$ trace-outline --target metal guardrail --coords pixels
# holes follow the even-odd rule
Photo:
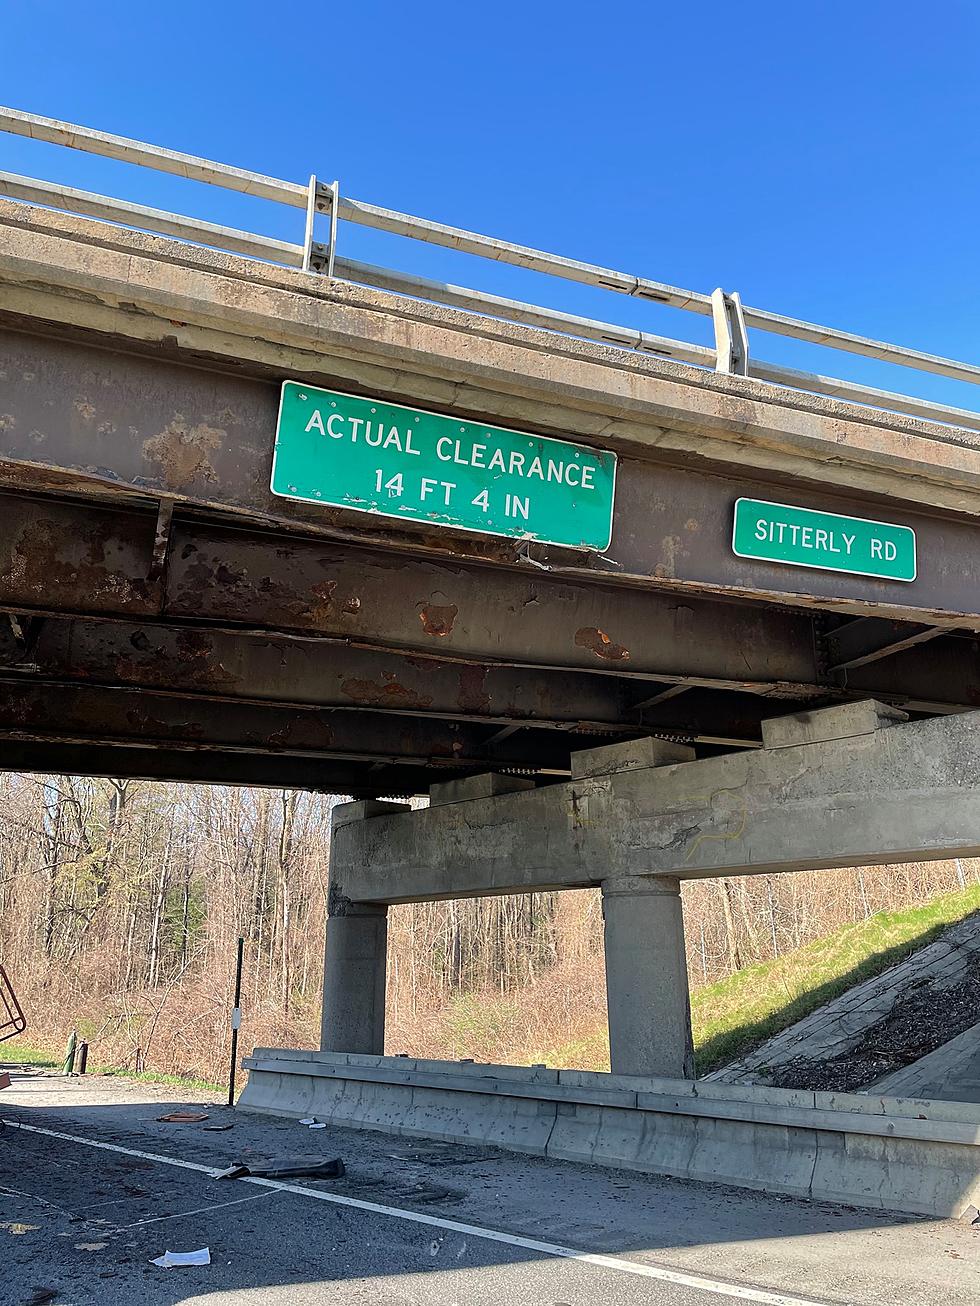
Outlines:
[[[312,176],[305,186],[80,126],[0,107],[0,130],[138,165],[305,210],[303,243],[291,243],[48,182],[0,171],[0,195],[285,265],[564,334],[652,354],[730,374],[750,376],[792,388],[979,431],[980,413],[750,358],[748,332],[751,328],[974,384],[980,384],[980,365],[954,360],[743,305],[736,294],[698,292],[516,244],[341,196],[338,182],[327,184]],[[368,227],[711,317],[716,339],[712,348],[347,259],[336,254],[339,221]],[[316,214],[328,217],[331,237],[325,244],[313,240]]]

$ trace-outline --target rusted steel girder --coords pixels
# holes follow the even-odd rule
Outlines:
[[[363,515],[276,499],[268,488],[278,400],[277,382],[199,369],[159,358],[99,349],[51,337],[1,331],[0,370],[4,371],[0,479],[26,489],[110,486],[121,492],[170,497],[271,524],[283,523],[308,532],[338,530],[392,552],[409,551],[513,565],[521,547],[512,541],[378,521]],[[980,524],[948,513],[929,515],[863,492],[827,494],[821,486],[819,465],[809,480],[722,473],[720,469],[666,465],[652,448],[650,460],[624,456],[620,466],[609,584],[721,588],[733,595],[803,606],[843,606],[854,613],[967,625],[980,620],[973,561],[980,550]],[[915,527],[919,543],[919,572],[914,586],[737,558],[731,550],[731,507],[738,496],[793,502],[806,507],[886,519]],[[535,556],[564,566],[586,567],[584,556],[565,549],[540,549]]]
[[[301,710],[269,704],[215,702],[144,689],[114,688],[0,677],[0,739],[99,744],[161,745],[171,750],[239,752],[335,758],[451,769],[524,768],[566,774],[574,735],[566,732],[532,730],[500,738],[501,732],[469,723],[356,711]],[[582,745],[595,745],[592,735]]]
[[[134,688],[221,703],[260,703],[306,710],[363,711],[594,733],[670,732],[699,741],[749,745],[761,740],[761,720],[801,705],[792,700],[691,688],[683,699],[640,707],[658,682],[621,681],[611,676],[452,662],[317,643],[166,626],[35,618],[42,625],[28,655],[11,630],[0,622],[0,671],[18,671],[29,684],[35,679]]]
[[[596,679],[678,682],[799,700],[825,695],[873,694],[927,712],[980,703],[980,665],[969,640],[944,637],[835,674],[831,632],[822,642],[809,613],[555,579],[546,573],[445,563],[320,541],[177,521],[170,528],[168,558],[151,580],[157,529],[156,514],[48,497],[0,496],[0,610],[129,620],[141,624],[149,647],[124,654],[153,684],[153,649],[173,650],[198,688],[215,687],[242,662],[268,683],[278,675],[272,653],[258,669],[256,649],[272,645],[240,643],[246,633],[307,647],[318,668],[328,642],[380,655],[343,679],[368,682],[356,690],[387,703],[380,652],[405,654],[416,691],[424,697],[425,663],[438,675],[462,714],[519,719],[542,708],[542,719],[610,723],[609,698],[598,708]],[[592,673],[580,693],[568,678],[554,683],[544,672]],[[160,634],[154,645],[149,628],[181,626],[182,636]],[[542,677],[504,675],[508,665],[535,669]],[[498,678],[495,697],[480,678],[487,667]],[[640,687],[627,703],[651,697]]]
[[[418,766],[381,764],[330,759],[304,758],[210,751],[192,752],[164,748],[5,740],[0,748],[0,770],[231,785],[295,788],[354,797],[402,797],[426,792],[434,773]]]
[[[139,686],[233,702],[242,699],[303,707],[370,710],[497,723],[520,722],[563,730],[582,726],[612,728],[640,719],[626,712],[628,696],[625,685],[614,677],[441,661],[309,640],[264,637],[187,627],[45,618],[28,658],[11,630],[0,625],[0,668],[22,667],[41,677],[107,685]]]
[[[150,578],[156,539],[156,515],[50,498],[7,496],[0,501],[0,608],[16,611],[163,621],[238,631],[296,633],[371,648],[411,652],[445,661],[486,662],[641,677],[690,679],[791,696],[819,691],[811,617],[806,613],[553,578],[535,569],[525,572],[394,555],[324,540],[314,541],[175,520],[171,527],[168,557],[155,580]]]

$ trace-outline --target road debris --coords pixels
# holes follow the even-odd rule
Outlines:
[[[192,1112],[186,1111],[175,1111],[170,1113],[156,1118],[157,1122],[190,1123],[196,1123],[201,1122],[209,1118],[207,1113]]]
[[[234,1127],[234,1122],[229,1123],[206,1125],[205,1124],[203,1132],[221,1132],[229,1130]]]
[[[173,1252],[168,1250],[161,1256],[152,1260],[151,1264],[164,1268],[188,1266],[208,1266],[211,1262],[209,1247],[206,1247],[195,1251],[185,1252]]]
[[[301,1155],[243,1161],[233,1161],[230,1167],[214,1176],[219,1179],[232,1179],[249,1176],[277,1179],[305,1176],[315,1178],[340,1178],[346,1173],[343,1161],[339,1158],[328,1159]]]

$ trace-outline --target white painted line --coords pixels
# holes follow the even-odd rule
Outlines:
[[[715,1280],[640,1262],[603,1254],[591,1253],[536,1239],[323,1191],[309,1189],[299,1185],[252,1176],[243,1176],[233,1182],[251,1184],[388,1217],[536,1252],[550,1257],[571,1260],[766,1306],[827,1306],[817,1301]],[[4,1125],[36,1134],[209,1175],[213,1179],[222,1171],[217,1168],[4,1119]]]

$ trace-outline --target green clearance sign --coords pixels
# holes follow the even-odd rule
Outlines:
[[[916,534],[910,527],[741,497],[735,504],[732,551],[740,557],[899,581],[910,582],[916,578]]]
[[[605,550],[610,545],[617,455],[570,443],[286,381],[282,387],[270,489],[275,495],[442,527],[536,540],[554,544]]]

